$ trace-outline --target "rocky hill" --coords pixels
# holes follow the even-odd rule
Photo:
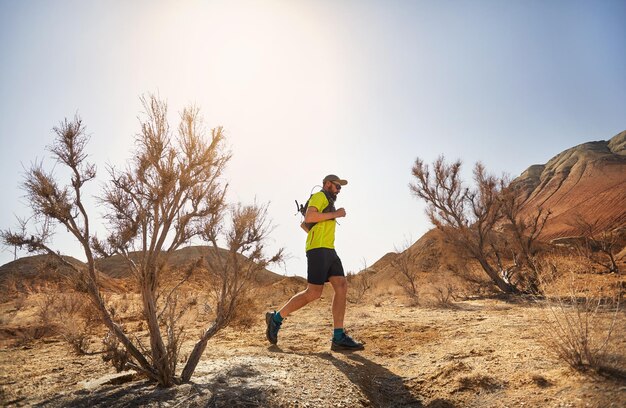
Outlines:
[[[75,287],[78,280],[76,272],[71,268],[62,264],[50,255],[35,255],[20,258],[16,260],[0,266],[0,299],[9,298],[17,293],[37,292],[43,288],[52,286],[61,289]],[[102,289],[109,291],[119,291],[126,287],[125,281],[98,271],[99,278]],[[66,261],[80,268],[86,267],[84,263],[72,257],[63,257]]]
[[[437,229],[431,229],[402,253],[388,253],[372,265],[368,270],[373,272],[372,283],[376,293],[382,293],[397,288],[396,280],[401,276],[399,275],[403,257],[411,257],[409,263],[425,276],[419,279],[421,285],[432,284],[444,278],[453,270],[458,269],[458,265],[466,262],[451,244],[447,243],[442,232]]]
[[[565,236],[577,235],[575,226],[577,218],[582,217],[587,223],[596,223],[599,229],[612,229],[626,226],[626,130],[607,141],[600,141],[585,143],[566,150],[553,157],[545,164],[531,166],[513,182],[522,185],[525,212],[530,215],[539,207],[549,209],[552,213],[541,238],[546,240]]]
[[[191,246],[179,249],[170,256],[168,267],[175,269],[182,269],[210,252],[214,251],[213,247],[205,246]],[[107,258],[101,258],[96,261],[96,268],[109,276],[119,278],[126,278],[130,276],[130,270],[127,265],[125,259],[118,255]],[[282,279],[284,277],[265,269],[258,274],[256,282],[263,285],[271,284]],[[221,256],[225,255],[227,251],[223,249],[219,249]],[[131,257],[138,257],[138,254],[131,254]]]
[[[36,255],[24,257],[0,266],[0,291],[3,296],[9,296],[14,292],[24,292],[35,291],[39,288],[52,285],[56,287],[73,286],[76,281],[75,273],[71,268],[61,265],[49,255]],[[115,291],[134,286],[134,281],[125,260],[120,256],[113,256],[108,258],[101,258],[96,261],[96,267],[100,276],[102,289]],[[191,246],[174,251],[169,261],[168,267],[175,270],[184,268],[213,249],[206,246]],[[284,277],[265,269],[256,276],[256,283],[261,286],[274,284],[284,279]],[[67,261],[79,267],[85,267],[84,263],[72,257],[64,257]],[[223,255],[226,250],[221,250]]]

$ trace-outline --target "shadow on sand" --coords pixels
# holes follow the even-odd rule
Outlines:
[[[386,407],[447,408],[456,408],[453,403],[444,399],[436,399],[425,405],[412,390],[405,385],[403,378],[383,366],[368,359],[357,353],[336,353],[346,357],[347,361],[329,352],[313,353],[290,352],[284,351],[276,346],[271,346],[267,350],[277,352],[288,353],[319,358],[331,363],[348,378],[351,382],[357,386],[368,399],[372,407]]]
[[[68,395],[57,395],[36,405],[38,407],[144,407],[160,407],[164,406],[181,407],[204,407],[208,408],[235,407],[247,408],[258,407],[272,407],[276,406],[267,393],[272,391],[264,386],[259,386],[247,383],[245,379],[262,375],[248,364],[234,366],[205,383],[189,383],[165,389],[156,387],[154,383],[146,381],[137,382],[123,386],[107,386],[91,392],[85,391]]]
[[[164,406],[187,407],[274,407],[279,405],[274,397],[277,390],[273,387],[254,380],[265,376],[249,363],[235,365],[202,383],[190,383],[165,389],[156,387],[154,383],[146,381],[133,382],[123,385],[105,386],[93,391],[80,391],[69,394],[57,394],[34,406],[43,407],[131,407],[140,406],[157,407]],[[357,353],[303,352],[284,351],[276,346],[270,346],[267,351],[317,358],[332,364],[368,398],[370,407],[456,408],[452,402],[444,399],[436,399],[425,405],[419,398],[419,389],[406,385],[402,377]]]

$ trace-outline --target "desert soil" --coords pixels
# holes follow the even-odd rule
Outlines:
[[[350,335],[367,343],[364,351],[352,353],[330,352],[331,319],[330,314],[330,295],[325,297],[295,313],[286,320],[279,334],[279,346],[271,346],[266,342],[263,312],[259,314],[258,323],[245,330],[226,329],[211,340],[190,383],[168,389],[160,389],[131,373],[121,376],[97,354],[78,356],[58,336],[19,346],[5,340],[0,351],[0,403],[5,406],[210,407],[558,407],[626,407],[626,381],[578,373],[570,368],[546,348],[542,309],[533,303],[515,303],[494,299],[485,299],[456,302],[451,308],[432,308],[404,305],[402,299],[390,298],[349,306],[346,320]],[[615,332],[621,351],[626,350],[625,319],[621,315]],[[91,339],[91,350],[100,349],[100,337]],[[194,338],[189,338],[183,349],[183,355],[191,349]],[[199,325],[189,329],[194,337],[202,329]],[[9,315],[8,305],[4,305],[3,314]]]

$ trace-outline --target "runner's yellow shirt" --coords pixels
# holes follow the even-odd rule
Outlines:
[[[335,229],[336,223],[335,219],[319,222],[310,229],[307,236],[306,247],[306,251],[317,248],[327,248],[334,249]],[[329,201],[323,191],[316,193],[310,198],[308,206],[310,207],[314,207],[321,213],[329,205]]]

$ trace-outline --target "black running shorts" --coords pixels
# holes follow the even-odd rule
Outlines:
[[[315,248],[306,252],[308,269],[307,272],[307,281],[312,284],[321,285],[329,281],[329,276],[345,276],[341,261],[334,249],[324,248]]]

